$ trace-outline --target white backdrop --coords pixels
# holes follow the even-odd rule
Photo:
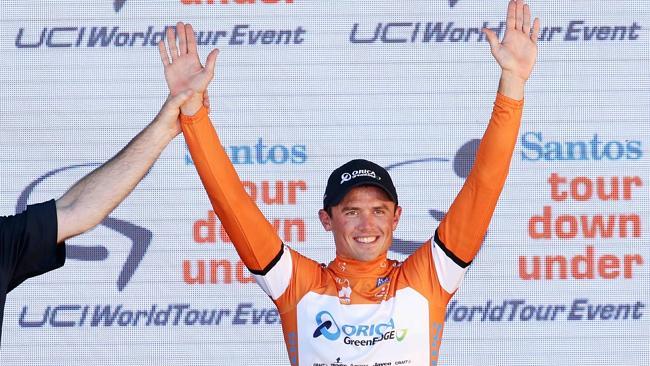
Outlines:
[[[256,201],[288,245],[317,260],[328,263],[334,253],[332,237],[321,228],[316,216],[328,174],[337,166],[359,156],[391,168],[404,211],[391,257],[401,259],[413,250],[409,243],[427,240],[461,186],[469,163],[464,154],[487,126],[500,72],[478,30],[484,25],[498,29],[505,17],[506,1],[451,0],[365,1],[342,0],[208,1],[192,0],[40,1],[4,0],[0,6],[0,167],[0,214],[10,214],[26,204],[54,198],[95,166],[111,157],[154,117],[167,93],[156,44],[164,27],[180,20],[192,23],[205,44],[199,47],[203,58],[213,46],[221,49],[215,79],[210,88],[212,119],[243,180],[257,190]],[[543,20],[539,59],[528,86],[522,127],[510,174],[483,248],[449,307],[440,365],[650,365],[649,177],[650,110],[650,4],[647,0],[577,1],[531,1],[532,12]],[[68,242],[68,260],[64,268],[29,281],[10,294],[5,310],[0,365],[288,365],[276,311],[240,263],[231,245],[224,240],[181,137],[173,141],[141,184],[102,226]]]

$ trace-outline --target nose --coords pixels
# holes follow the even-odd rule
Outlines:
[[[362,232],[368,232],[372,230],[375,226],[375,217],[370,213],[362,213],[359,218],[359,220],[358,229]]]

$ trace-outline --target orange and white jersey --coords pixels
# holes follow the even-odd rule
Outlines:
[[[497,95],[492,117],[480,144],[472,171],[432,238],[403,262],[386,259],[386,254],[369,262],[360,262],[336,257],[327,267],[309,259],[283,244],[272,226],[264,217],[244,189],[234,168],[222,146],[204,108],[194,116],[181,116],[183,132],[194,162],[214,209],[242,260],[253,274],[257,282],[275,303],[280,313],[289,359],[292,365],[433,365],[437,363],[447,303],[458,288],[467,269],[479,249],[506,178],[517,137],[524,102]]]

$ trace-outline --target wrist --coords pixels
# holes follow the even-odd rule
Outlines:
[[[503,95],[515,100],[520,100],[524,98],[524,94],[525,86],[527,80],[517,75],[507,71],[502,71],[501,77],[499,83],[498,92]]]
[[[196,93],[180,107],[181,114],[188,116],[192,116],[196,114],[201,108],[203,104],[203,94]]]

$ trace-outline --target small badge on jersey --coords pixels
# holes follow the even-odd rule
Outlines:
[[[378,278],[377,281],[376,286],[377,288],[380,287],[385,284],[391,281],[390,280],[388,277],[384,277],[382,278]]]
[[[350,286],[349,279],[344,279],[338,278],[336,279],[337,283],[342,285],[341,288],[338,293],[338,296],[341,304],[347,305],[351,303],[351,299],[350,299],[352,291]]]

